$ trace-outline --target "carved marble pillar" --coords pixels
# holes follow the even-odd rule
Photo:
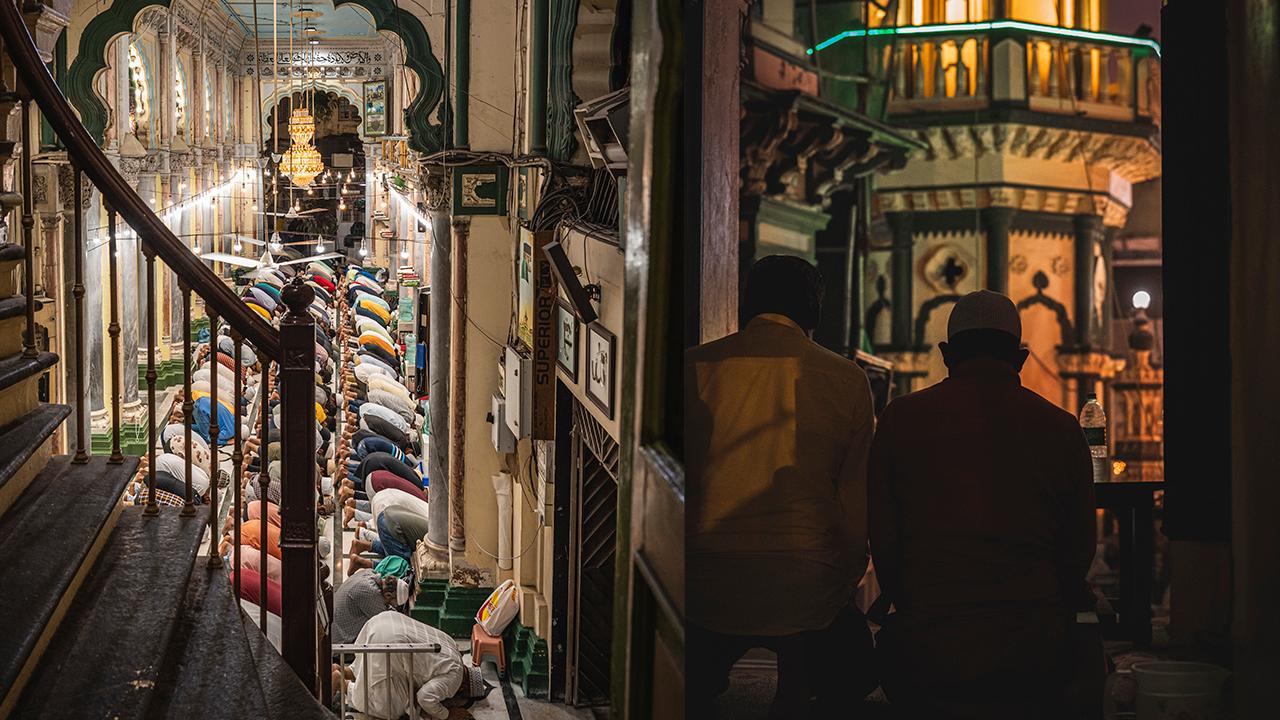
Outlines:
[[[87,296],[81,299],[85,304],[83,312],[84,322],[77,322],[75,288],[76,281],[75,264],[78,255],[83,269],[91,267],[87,260],[88,228],[96,223],[96,217],[90,211],[94,194],[92,186],[87,177],[82,176],[80,234],[76,234],[74,195],[74,174],[69,164],[59,164],[58,168],[59,202],[65,217],[60,238],[62,261],[59,266],[59,315],[61,319],[61,331],[60,366],[65,390],[61,402],[72,406],[71,424],[67,427],[74,428],[74,421],[81,409],[92,410],[90,387],[93,383],[87,368],[88,354],[85,345],[89,334],[87,326],[95,325],[89,319],[98,317],[89,314],[87,293],[89,283],[85,283]],[[85,382],[81,384],[77,370],[77,357],[86,358]]]
[[[205,44],[202,31],[196,48],[193,52],[191,67],[187,90],[189,111],[187,124],[189,132],[188,142],[193,148],[209,146],[204,114],[206,90],[205,81]]]
[[[182,296],[176,273],[168,272],[169,318],[169,332],[171,347],[171,357],[182,357],[182,343],[184,330],[182,326]],[[175,206],[190,197],[192,188],[185,183],[186,173],[180,171],[173,174],[170,181],[172,196],[172,202]],[[176,227],[176,234],[187,244],[194,247],[195,243],[190,239],[192,211],[186,211],[179,214],[176,221],[170,221],[171,227]]]
[[[225,124],[225,110],[222,104],[226,102],[224,92],[225,88],[224,79],[225,71],[224,64],[219,60],[214,62],[214,71],[212,76],[214,84],[214,96],[215,103],[210,113],[212,127],[209,134],[213,140],[214,146],[222,150],[226,141]]]
[[[166,346],[171,342],[170,311],[168,278],[172,274],[167,271],[167,266],[162,265],[158,283],[158,291],[156,299],[158,307],[157,326],[159,334],[159,342],[161,346]],[[157,205],[161,208],[167,208],[171,204],[174,191],[174,184],[171,173],[162,172],[157,175],[157,179],[159,191]]]
[[[95,190],[91,194],[90,204],[85,217],[85,226],[91,230],[87,235],[85,274],[86,295],[84,299],[87,339],[87,358],[90,406],[94,419],[95,431],[99,427],[106,414],[104,390],[105,386],[104,363],[104,317],[103,270],[106,259],[106,232],[101,193]]]
[[[112,68],[113,107],[107,146],[109,150],[119,149],[123,143],[125,135],[129,132],[129,55],[130,35],[122,35],[115,40],[111,51],[113,59]]]
[[[158,69],[158,79],[159,109],[154,115],[158,124],[157,135],[161,147],[166,150],[170,147],[176,128],[176,116],[174,100],[174,90],[177,59],[173,39],[173,20],[170,15],[166,20],[166,25],[160,29],[157,35],[158,41],[158,59],[156,65]]]

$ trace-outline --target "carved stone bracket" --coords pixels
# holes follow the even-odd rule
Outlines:
[[[766,195],[800,204],[825,205],[832,193],[852,179],[866,175],[880,168],[899,169],[906,165],[908,141],[904,139],[897,142],[873,135],[870,127],[858,116],[795,91],[768,90],[757,86],[744,86],[743,110],[740,118],[741,178],[744,209],[755,206],[754,200]]]

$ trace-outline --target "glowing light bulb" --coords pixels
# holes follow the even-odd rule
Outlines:
[[[358,252],[359,256],[363,258],[364,257],[366,257],[368,253],[366,248],[362,247],[361,247]]]
[[[1132,298],[1133,306],[1137,309],[1145,309],[1149,308],[1151,301],[1151,296],[1146,290],[1140,290],[1135,292]]]
[[[410,255],[408,248],[402,249],[400,255],[401,259],[408,259]]]
[[[339,206],[339,210],[344,211],[347,209],[345,202],[341,202]]]
[[[201,248],[198,246],[192,246],[192,251],[198,258],[202,253]]]
[[[238,253],[244,248],[238,239],[233,245],[233,251]]]
[[[278,232],[274,232],[271,237],[270,244],[270,249],[274,252],[278,252],[282,250],[283,245],[280,236]]]
[[[259,208],[257,204],[256,203],[251,205],[251,209],[255,212],[259,210]]]

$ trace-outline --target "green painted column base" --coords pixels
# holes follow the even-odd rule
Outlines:
[[[420,581],[420,593],[411,612],[414,618],[439,629],[458,639],[470,639],[475,616],[481,606],[491,593],[493,588],[476,588],[449,585],[447,580],[428,580]]]
[[[145,421],[137,424],[125,423],[121,424],[121,450],[124,455],[139,457],[147,453],[147,426]],[[113,438],[110,432],[104,433],[92,433],[90,445],[91,455],[110,455],[112,450]]]
[[[156,366],[157,377],[156,384],[157,391],[163,391],[183,383],[182,360],[178,359],[160,360]],[[139,390],[145,393],[148,389],[146,382],[146,363],[139,363]]]
[[[526,697],[545,700],[549,698],[549,655],[546,641],[538,637],[531,628],[523,625],[517,621],[512,623],[504,634],[507,651],[507,664],[508,674],[511,680],[521,685]]]
[[[446,579],[427,579],[419,582],[419,593],[410,614],[414,619],[442,630],[457,639],[470,639],[477,612],[491,592],[492,588],[477,588],[450,586]],[[546,641],[536,636],[532,629],[517,622],[512,623],[504,633],[507,656],[507,668],[511,680],[521,685],[527,697],[538,699],[549,698],[549,655]]]
[[[192,343],[196,343],[198,340],[199,331],[209,329],[210,323],[208,316],[201,316],[192,319],[189,330]]]

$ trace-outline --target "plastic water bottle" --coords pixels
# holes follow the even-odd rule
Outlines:
[[[1089,393],[1085,404],[1079,412],[1079,421],[1090,449],[1093,466],[1093,482],[1105,482],[1109,481],[1108,464],[1108,457],[1106,441],[1106,416],[1103,408],[1098,401],[1095,393]]]

